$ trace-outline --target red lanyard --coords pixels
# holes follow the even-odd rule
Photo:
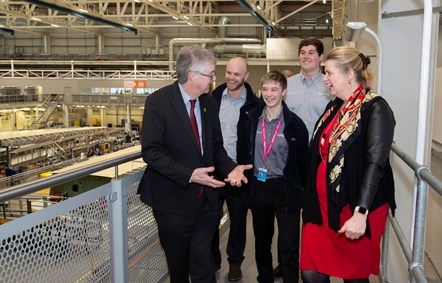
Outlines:
[[[263,116],[262,121],[262,136],[263,144],[264,156],[264,160],[265,162],[270,152],[273,145],[279,129],[281,124],[281,120],[279,120],[277,125],[275,129],[269,145],[269,147],[267,150],[266,135],[266,126],[265,119]]]

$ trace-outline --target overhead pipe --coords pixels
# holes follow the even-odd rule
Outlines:
[[[218,22],[220,26],[218,28],[218,37],[221,38],[226,38],[227,36],[227,29],[226,25],[230,24],[231,22],[230,18],[223,16],[222,18],[221,16]]]
[[[100,23],[118,28],[122,29],[127,32],[133,32],[136,34],[138,33],[137,29],[132,27],[128,27],[128,26],[111,21],[85,13],[83,13],[64,7],[38,0],[24,0],[24,2],[26,2],[51,9],[63,12],[72,15],[83,18]]]
[[[238,38],[175,38],[169,41],[169,70],[172,71],[174,70],[173,65],[174,59],[173,48],[175,43],[187,43],[191,44],[206,43],[260,43],[262,42],[258,39]]]
[[[217,53],[235,53],[250,54],[254,54],[258,55],[265,54],[266,50],[266,46],[265,45],[255,44],[244,44],[240,45],[216,45],[214,48],[214,52]]]
[[[235,2],[236,2],[241,6],[248,12],[257,20],[264,25],[269,32],[271,32],[273,31],[273,27],[262,17],[260,13],[250,6],[250,4],[246,1],[248,0],[235,0]]]

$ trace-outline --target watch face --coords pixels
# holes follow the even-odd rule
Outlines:
[[[367,209],[363,207],[357,206],[355,209],[355,211],[365,215],[368,215],[368,211]]]

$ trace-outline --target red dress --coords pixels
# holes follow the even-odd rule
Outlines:
[[[365,235],[356,240],[348,239],[345,235],[331,229],[328,224],[328,214],[326,190],[326,163],[329,144],[329,136],[332,128],[337,119],[335,117],[325,129],[323,135],[325,134],[325,140],[319,148],[322,159],[317,171],[316,185],[323,224],[321,225],[307,223],[303,225],[302,234],[300,258],[300,270],[314,270],[335,277],[347,279],[364,278],[368,278],[370,274],[379,274],[380,258],[380,241],[385,229],[385,225],[389,210],[389,205],[385,204],[368,214],[368,220],[370,224],[371,234],[371,239]],[[353,214],[348,204],[342,210],[340,217],[341,227]]]

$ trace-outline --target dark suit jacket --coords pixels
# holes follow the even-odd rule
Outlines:
[[[138,188],[139,193],[142,201],[157,210],[172,213],[186,213],[192,209],[197,200],[200,184],[188,183],[195,168],[214,166],[225,176],[236,167],[235,163],[229,158],[223,146],[223,142],[216,102],[211,96],[203,95],[199,97],[202,125],[202,143],[204,152],[202,158],[192,130],[190,119],[179,89],[178,81],[156,91],[146,99],[143,122],[141,142],[142,146],[142,157],[148,166]],[[205,192],[209,202],[214,209],[219,209],[218,192],[214,188],[205,187]]]

